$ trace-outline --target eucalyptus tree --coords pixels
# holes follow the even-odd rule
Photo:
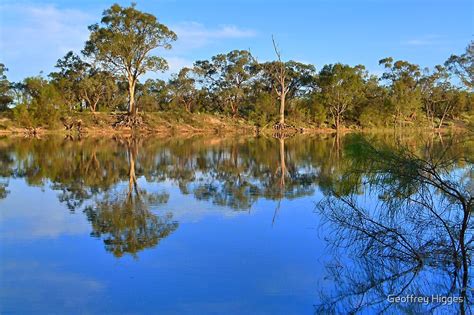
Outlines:
[[[409,117],[414,118],[421,107],[421,97],[419,83],[421,76],[421,71],[418,65],[401,60],[394,62],[392,57],[380,59],[379,64],[384,66],[386,70],[382,76],[382,80],[388,81],[389,91],[389,99],[394,112],[395,122],[401,126],[404,120]]]
[[[30,129],[35,134],[35,128],[41,126],[47,126],[49,127],[59,123],[59,118],[64,112],[68,110],[65,105],[67,103],[62,93],[58,90],[56,86],[41,76],[25,78],[22,83],[17,85],[19,103],[14,107],[13,112],[15,120],[23,127]]]
[[[338,63],[333,65],[325,65],[320,72],[317,81],[317,85],[322,98],[323,102],[328,109],[333,119],[336,128],[338,131],[344,118],[345,113],[355,107],[357,103],[364,97],[364,89],[365,79],[367,75],[364,66],[360,65],[353,67]]]
[[[51,81],[62,93],[66,101],[66,106],[72,109],[80,107],[82,98],[81,98],[79,85],[86,77],[91,67],[91,65],[83,60],[80,56],[71,51],[70,51],[62,58],[57,60],[57,62],[55,66],[58,70],[49,74]]]
[[[8,71],[8,70],[3,63],[0,63],[0,111],[4,111],[4,110],[8,109],[8,104],[10,104],[13,100],[11,96],[10,95],[10,87],[11,85],[6,76],[5,72]]]
[[[379,78],[375,75],[371,75],[365,80],[364,97],[354,110],[353,113],[353,118],[357,120],[362,127],[367,127],[382,126],[386,127],[392,123],[391,114],[391,110],[387,95],[389,92],[388,88],[379,84]]]
[[[169,68],[165,59],[151,54],[153,50],[159,47],[171,49],[171,43],[177,39],[177,35],[166,26],[160,23],[154,15],[137,10],[134,3],[129,7],[122,7],[115,3],[103,13],[101,24],[94,24],[88,27],[91,33],[84,50],[84,55],[91,57],[111,72],[120,74],[127,78],[129,103],[128,112],[130,116],[137,116],[137,107],[135,101],[135,90],[139,77],[148,71],[163,71]]]
[[[459,92],[451,83],[449,79],[449,74],[446,68],[439,65],[437,65],[432,73],[427,72],[420,80],[421,92],[425,114],[430,123],[433,128],[437,127],[440,128],[443,124],[444,119],[452,112],[458,102],[456,96]],[[439,120],[436,126],[435,118]]]
[[[467,47],[465,53],[459,56],[455,55],[451,55],[449,59],[445,62],[445,66],[459,78],[464,86],[470,90],[474,89],[474,41],[471,41]]]
[[[192,75],[192,69],[184,67],[180,70],[178,74],[174,76],[169,82],[169,87],[171,95],[172,101],[181,107],[182,105],[187,112],[192,112],[194,106],[196,102],[196,98],[197,90],[195,84],[195,79]]]
[[[143,111],[154,112],[167,109],[170,101],[169,88],[167,84],[164,80],[158,79],[147,79],[144,83],[137,85],[137,91],[136,93],[137,97],[136,101],[138,105]]]
[[[78,109],[82,110],[84,104],[91,112],[95,112],[98,108],[99,103],[104,107],[110,106],[105,101],[108,95],[114,92],[118,89],[113,74],[107,71],[99,69],[95,66],[85,61],[78,55],[70,51],[63,58],[58,60],[55,67],[58,68],[58,72],[53,72],[49,74],[52,82],[64,96],[66,103],[65,105],[71,110]]]
[[[98,105],[101,104],[105,107],[111,106],[105,102],[104,102],[108,94],[113,93],[119,88],[116,85],[115,79],[111,73],[107,71],[102,71],[93,69],[84,79],[79,82],[78,88],[78,92],[82,100],[84,100],[87,106],[91,112],[96,112],[98,109]]]
[[[240,107],[249,89],[249,85],[254,75],[255,71],[254,60],[249,51],[245,50],[234,50],[226,54],[220,54],[212,57],[211,60],[204,60],[195,62],[194,67],[194,72],[198,75],[199,81],[217,100],[223,107],[224,112],[230,110],[233,117],[238,117]]]

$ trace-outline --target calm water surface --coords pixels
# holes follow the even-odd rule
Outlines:
[[[467,285],[467,298],[472,299],[471,280],[453,257],[459,246],[449,249],[449,232],[445,237],[438,224],[421,224],[410,216],[390,215],[390,227],[399,226],[406,234],[404,238],[418,254],[415,263],[403,249],[394,256],[390,248],[399,248],[393,235],[379,241],[371,226],[358,226],[354,213],[343,213],[350,220],[342,222],[332,211],[329,197],[352,195],[371,214],[385,200],[380,190],[370,191],[364,186],[367,176],[361,175],[354,181],[346,176],[355,173],[356,160],[350,151],[354,135],[340,138],[332,136],[301,136],[289,139],[257,138],[180,138],[166,139],[144,138],[77,138],[47,137],[40,139],[0,138],[0,314],[307,314],[356,310],[362,313],[385,312],[389,313],[470,311],[471,303],[446,305],[439,303],[424,305],[393,304],[386,301],[387,293],[458,296]],[[434,136],[399,137],[384,135],[364,137],[370,142],[395,148],[405,145],[419,156],[442,156],[448,146],[455,156],[473,157],[470,143]],[[472,164],[453,160],[449,173],[472,192]],[[459,211],[454,206],[442,213],[452,220],[452,231],[460,230]],[[470,254],[471,222],[464,238],[469,250],[462,255],[471,270]],[[352,237],[362,228],[374,232],[370,241]],[[434,220],[428,213],[416,220]],[[435,202],[443,203],[439,196],[435,194]],[[460,233],[452,232],[454,239],[458,240]],[[465,273],[469,283],[460,281]]]

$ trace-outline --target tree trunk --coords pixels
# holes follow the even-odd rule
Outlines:
[[[232,117],[235,118],[238,116],[238,108],[237,104],[232,102],[231,105]]]
[[[285,113],[285,103],[286,93],[282,92],[280,98],[280,121],[279,119],[280,125],[284,126],[285,120],[284,111]],[[282,89],[284,89],[284,85],[283,84]]]
[[[129,109],[128,111],[130,115],[135,116],[137,113],[137,109],[135,101],[135,92],[136,80],[132,78],[129,78],[128,82],[129,84]]]
[[[444,109],[442,117],[440,119],[439,126],[438,124],[438,129],[440,129],[442,127],[443,123],[444,120],[450,108],[449,109],[449,105],[446,105],[448,106],[444,108],[446,109]]]
[[[280,185],[281,193],[283,196],[283,191],[285,184],[286,169],[285,156],[285,145],[284,140],[285,139],[281,138],[279,140],[279,146],[280,164],[281,174],[280,181]]]
[[[135,168],[135,164],[137,153],[138,150],[137,145],[134,139],[131,139],[131,142],[128,142],[127,145],[129,161],[129,188],[128,197],[131,202],[133,199],[133,192],[134,190],[138,197],[138,188],[137,184]]]
[[[93,102],[90,107],[91,112],[95,113],[96,112],[96,108],[99,100],[97,100]]]

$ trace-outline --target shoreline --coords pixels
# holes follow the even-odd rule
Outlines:
[[[256,136],[261,135],[272,136],[278,132],[269,124],[263,127],[256,126],[250,122],[240,118],[235,119],[230,117],[199,113],[195,114],[185,113],[143,113],[144,125],[134,129],[126,127],[112,127],[120,113],[79,113],[67,118],[81,122],[81,130],[68,130],[59,122],[52,128],[38,127],[33,134],[31,128],[21,127],[10,117],[3,115],[0,119],[0,136],[13,136],[58,135],[105,136],[140,134],[146,135],[173,136],[205,135],[209,136],[230,135],[252,135]],[[461,122],[450,122],[450,125],[439,128],[434,128],[427,126],[421,126],[417,127],[409,126],[401,128],[394,127],[364,128],[358,126],[344,127],[339,130],[340,134],[354,133],[362,133],[415,132],[446,133],[473,132],[470,127]],[[288,119],[288,123],[295,127],[284,132],[290,135],[337,134],[337,129],[325,127],[319,127],[303,122],[294,122]]]

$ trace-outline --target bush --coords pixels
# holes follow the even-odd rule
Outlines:
[[[250,111],[249,118],[256,126],[263,127],[271,122],[275,120],[277,113],[277,109],[274,98],[271,94],[265,93],[261,93],[257,98],[255,102],[255,109],[252,111]]]
[[[365,128],[378,127],[385,127],[390,125],[392,115],[388,111],[383,105],[378,105],[372,104],[367,106],[363,109],[361,114],[359,118],[360,125]]]
[[[13,110],[14,119],[20,126],[28,128],[47,127],[57,127],[60,123],[60,117],[64,115],[66,111],[64,107],[65,101],[62,95],[53,84],[47,83],[39,79],[34,78],[29,80],[26,84],[30,84],[25,89],[25,94],[28,96],[24,98],[24,102],[16,106]]]
[[[13,110],[13,115],[15,122],[17,122],[21,127],[30,128],[35,128],[39,126],[39,125],[38,121],[34,118],[32,114],[28,109],[26,104],[21,104],[16,106]]]
[[[325,107],[319,102],[314,102],[311,107],[311,115],[313,119],[314,122],[320,127],[324,124],[327,119],[327,111]]]

